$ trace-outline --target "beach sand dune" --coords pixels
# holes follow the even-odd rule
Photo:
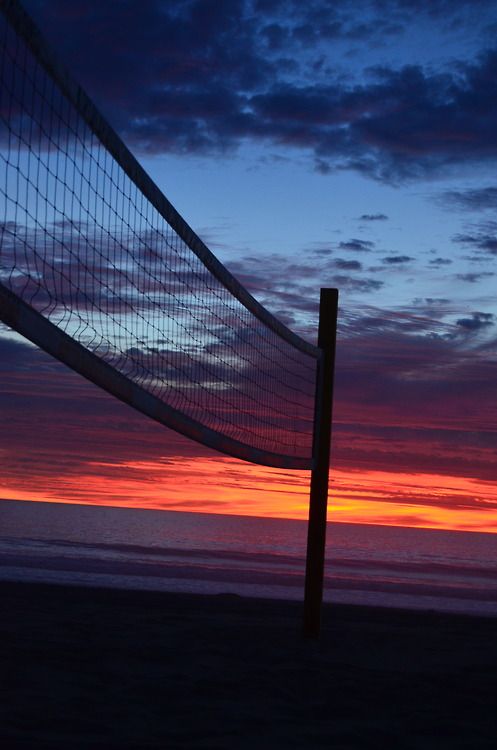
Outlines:
[[[3,748],[97,749],[103,748],[230,748],[374,748],[471,749],[497,748],[497,620],[388,609],[329,605],[325,608],[320,642],[304,641],[300,635],[301,605],[291,602],[245,599],[234,596],[199,596],[44,585],[1,583],[1,735]]]

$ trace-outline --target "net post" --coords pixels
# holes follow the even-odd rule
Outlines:
[[[313,466],[311,474],[304,603],[303,634],[305,638],[317,638],[320,632],[323,591],[328,491],[332,418],[333,390],[333,382],[335,363],[336,337],[338,306],[338,289],[322,288],[320,294],[318,346],[321,351],[316,380],[313,446]]]

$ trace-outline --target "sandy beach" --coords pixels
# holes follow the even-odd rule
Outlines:
[[[497,744],[497,620],[400,610],[328,605],[324,610],[322,636],[318,643],[303,640],[300,635],[301,605],[291,602],[245,599],[234,596],[198,596],[43,585],[1,583],[1,729],[2,747],[9,748],[170,748],[448,748],[495,748]]]

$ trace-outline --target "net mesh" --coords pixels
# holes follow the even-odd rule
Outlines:
[[[18,3],[6,2],[0,17],[0,282],[10,293],[141,389],[204,430],[202,442],[241,458],[251,458],[250,449],[258,451],[258,462],[297,468],[310,467],[317,350],[286,330],[247,295],[215,260],[181,219],[170,221],[150,190],[142,189],[136,164],[121,158],[104,141],[121,142],[107,125],[109,138],[102,138],[102,120],[78,87],[69,85],[63,71],[58,76],[56,63],[47,64],[47,53]]]

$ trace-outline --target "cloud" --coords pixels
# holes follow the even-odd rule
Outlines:
[[[385,285],[382,280],[365,278],[363,264],[357,260],[340,257],[334,258],[328,246],[321,248],[310,247],[311,258],[309,262],[297,261],[292,257],[274,253],[265,256],[263,265],[260,258],[251,255],[239,256],[228,264],[230,270],[242,284],[254,294],[258,300],[295,331],[311,341],[315,341],[319,291],[319,287],[336,287],[349,294],[358,294],[364,302],[364,295],[374,295]]]
[[[430,299],[432,316],[419,310],[395,312],[374,308],[341,312],[335,391],[333,464],[337,469],[438,474],[493,482],[497,470],[494,397],[497,364],[478,344],[478,337],[490,331],[496,320],[489,313],[475,312],[448,325],[434,318],[432,314],[448,301]],[[158,425],[117,401],[30,345],[0,337],[0,408],[9,427],[8,439],[2,441],[2,479],[8,483],[20,482],[27,493],[30,486],[70,493],[72,498],[81,497],[81,476],[92,477],[101,494],[118,492],[118,486],[136,483],[136,500],[144,481],[152,483],[155,475],[144,465],[157,466],[165,486],[178,472],[167,462],[216,454]],[[345,278],[344,283],[367,283],[368,279]],[[477,507],[477,500],[468,499],[469,507]],[[304,303],[315,311],[315,301]],[[454,335],[458,330],[472,336]]]
[[[380,290],[384,286],[384,282],[373,279],[361,279],[354,277],[341,274],[332,277],[333,282],[340,290],[345,291],[370,292],[375,292]]]
[[[362,214],[359,218],[360,221],[374,222],[377,221],[384,221],[388,220],[388,216],[382,213],[379,213],[375,214]]]
[[[382,262],[389,265],[399,265],[403,264],[408,263],[414,260],[412,257],[403,255],[395,255],[393,256],[389,256],[382,258]]]
[[[497,255],[497,222],[487,222],[480,230],[475,233],[459,234],[454,237],[455,242],[464,246],[473,248],[481,252],[491,255]]]
[[[454,262],[450,259],[439,257],[438,257],[434,259],[429,261],[429,265],[437,267],[441,267],[452,264]]]
[[[494,315],[489,313],[475,312],[471,314],[471,318],[461,318],[456,321],[456,324],[467,331],[477,331],[494,325]]]
[[[465,325],[447,325],[428,317],[375,310],[368,315],[348,316],[339,336],[335,393],[335,460],[342,466],[380,469],[413,472],[451,473],[455,476],[471,476],[489,480],[497,467],[497,461],[492,453],[497,447],[494,423],[492,393],[497,372],[497,363],[489,358],[485,351],[472,346],[469,351],[467,338],[454,335],[456,329],[469,331],[476,337],[495,322],[485,314],[468,317],[471,332]]]
[[[18,467],[25,461],[33,475],[54,476],[89,471],[89,465],[104,460],[109,465],[136,460],[156,460],[170,452],[188,455],[213,455],[212,451],[196,444],[142,415],[83,378],[41,350],[11,333],[6,337],[4,331],[0,337],[0,369],[2,373],[0,392],[0,410],[5,421],[9,426],[9,438],[2,440],[2,465],[6,482],[11,472],[26,473]]]
[[[445,298],[436,298],[428,297],[430,298],[425,298],[426,305],[427,304],[431,306],[432,305],[446,305],[451,302],[450,301],[449,299]]]
[[[48,363],[43,358],[37,355],[38,350],[32,345],[26,341],[9,337],[10,331],[3,323],[0,323],[0,372],[10,373],[15,372],[26,372],[35,367],[39,370],[44,369],[43,365]]]
[[[286,4],[273,4],[265,14],[255,12],[251,0],[202,0],[141,3],[139,13],[135,2],[103,3],[92,0],[68,4],[60,0],[30,0],[29,4],[46,33],[128,143],[140,151],[149,153],[214,154],[230,152],[246,142],[270,144],[304,152],[322,173],[346,168],[389,183],[438,176],[460,166],[497,162],[497,112],[494,105],[497,83],[497,48],[491,47],[470,60],[454,60],[449,70],[438,71],[421,65],[375,66],[348,80],[327,63],[312,62],[313,77],[307,76],[309,46],[340,41],[385,38],[392,33],[400,34],[411,14],[426,12],[420,6],[392,3],[388,6],[405,17],[400,23],[383,22],[384,9],[365,3],[366,16],[359,23],[345,4],[336,9],[319,1],[306,9],[292,3],[293,17]],[[461,5],[456,8],[436,3],[452,19]],[[302,45],[304,52],[295,54],[295,45]],[[443,13],[430,15],[442,19]]]
[[[483,272],[477,273],[469,272],[465,273],[457,274],[456,277],[458,280],[473,284],[483,279],[493,277],[495,274],[492,272]]]
[[[341,270],[362,270],[362,264],[355,260],[347,260],[338,258],[333,261],[335,267]]]
[[[488,186],[486,187],[456,191],[447,191],[441,195],[439,200],[445,205],[458,210],[462,209],[470,211],[495,210],[497,207],[497,186]]]
[[[353,251],[364,252],[368,252],[374,248],[375,243],[371,241],[364,240],[358,239],[352,239],[348,241],[343,241],[339,243],[339,249]]]
[[[276,453],[291,452],[292,431],[303,418],[302,400],[292,429],[288,421],[292,400],[291,389],[308,392],[308,419],[312,419],[313,367],[310,359],[307,383],[304,370],[296,374],[296,354],[279,339],[275,339],[206,269],[193,253],[176,252],[165,238],[120,234],[120,245],[97,228],[91,233],[93,245],[86,249],[81,238],[69,227],[61,239],[54,243],[55,229],[47,227],[51,243],[46,243],[41,232],[19,230],[21,239],[30,234],[30,242],[20,255],[21,269],[29,267],[36,298],[22,273],[7,274],[6,280],[21,297],[65,331],[107,364],[161,401],[195,420],[203,417],[204,425],[236,441],[250,441],[251,446]],[[286,274],[296,287],[308,277],[315,280],[317,271],[314,264],[286,263]],[[274,430],[280,433],[278,445],[269,436],[266,425],[268,403],[260,399],[263,392],[270,395]],[[42,263],[35,251],[39,248],[51,250],[50,262]],[[312,437],[304,426],[298,443],[300,451]],[[98,274],[88,260],[93,255],[98,258]],[[272,342],[278,352],[277,363],[269,352]],[[270,379],[279,383],[276,391],[267,388]],[[244,432],[234,414],[243,420]],[[285,347],[290,357],[283,363]],[[299,308],[289,307],[292,314]],[[157,248],[164,250],[159,257]]]

